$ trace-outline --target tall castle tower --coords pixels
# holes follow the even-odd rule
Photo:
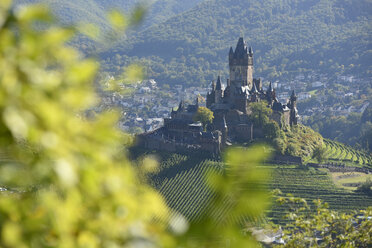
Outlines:
[[[241,37],[238,42],[234,52],[232,47],[230,48],[229,57],[230,79],[231,85],[237,87],[244,86],[248,86],[251,90],[253,83],[253,52],[251,47],[247,48],[246,44],[243,38]]]

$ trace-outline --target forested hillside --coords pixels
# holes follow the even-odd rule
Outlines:
[[[108,1],[90,0],[17,0],[15,4],[46,2],[63,24],[91,23],[103,30],[110,30],[106,12],[113,9],[129,11],[137,4],[142,4],[147,7],[147,13],[141,26],[137,27],[136,32],[130,32],[127,38],[115,45],[111,43],[101,55],[103,62],[103,70],[113,73],[120,72],[122,67],[132,62],[139,62],[145,65],[148,76],[156,79],[162,83],[171,84],[178,83],[192,85],[206,83],[215,78],[218,73],[226,74],[228,46],[234,46],[238,37],[243,36],[254,47],[255,55],[256,75],[272,80],[287,78],[307,70],[312,70],[329,74],[340,73],[350,73],[362,76],[371,75],[372,70],[369,62],[372,56],[371,35],[371,23],[372,3],[367,0],[354,1],[348,0],[272,0],[268,1],[250,0],[193,0],[189,1],[173,0],[155,0],[151,1],[131,0]],[[88,54],[99,51],[103,48],[95,42],[85,37],[80,38],[73,44]]]
[[[134,10],[136,6],[140,6],[145,7],[146,13],[140,25],[136,27],[136,31],[145,29],[193,7],[203,0],[190,0],[186,1],[178,0],[14,0],[14,6],[18,6],[22,4],[29,4],[40,3],[49,6],[52,11],[59,21],[60,23],[70,25],[93,24],[102,31],[110,30],[111,27],[107,17],[108,13],[113,10],[117,10],[126,13]],[[90,52],[83,48],[87,46],[93,50],[101,45],[85,37],[81,37],[73,43],[75,47],[82,48],[83,52],[89,53]]]
[[[122,66],[134,61],[140,61],[146,66],[148,75],[166,84],[178,83],[195,84],[206,83],[215,78],[219,72],[227,73],[227,55],[229,47],[235,45],[238,37],[244,35],[245,39],[253,46],[255,54],[256,74],[271,79],[289,77],[302,71],[313,70],[330,74],[337,73],[354,73],[360,75],[371,75],[370,63],[371,55],[371,23],[372,3],[367,0],[354,1],[344,0],[273,0],[269,1],[249,0],[213,0],[205,1],[196,7],[131,37],[120,45],[103,53],[104,69],[113,72],[119,70]]]
[[[309,125],[317,131],[321,133],[325,138],[329,138],[344,143],[354,146],[360,149],[364,149],[372,153],[372,107],[371,105],[362,113],[352,113],[347,116],[333,116],[330,114],[325,113],[324,115],[315,115],[306,120],[305,124]]]

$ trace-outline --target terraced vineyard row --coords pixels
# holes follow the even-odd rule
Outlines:
[[[206,182],[205,177],[206,174],[211,171],[222,172],[221,168],[215,165],[217,164],[209,160],[204,160],[193,168],[189,170],[181,172],[172,178],[166,178],[159,189],[160,193],[164,196],[169,207],[181,214],[190,220],[197,220],[203,214],[204,210],[210,201],[213,195]]]
[[[312,170],[308,171],[289,166],[284,166],[272,166],[272,181],[270,184],[270,188],[278,188],[284,193],[289,193],[297,197],[305,198],[311,205],[313,200],[320,199],[328,203],[329,203],[330,208],[342,211],[348,211],[366,208],[372,205],[372,197],[362,193],[350,192],[336,187],[327,173],[322,171]],[[276,222],[283,222],[282,217],[284,213],[286,206],[274,205],[269,215],[272,220]]]
[[[338,160],[344,162],[349,162],[356,163],[360,165],[372,166],[372,156],[371,156],[367,153],[354,149],[351,147],[341,143],[334,141],[326,139],[324,139],[324,141],[326,148],[326,153],[328,157],[328,159],[334,160]]]
[[[167,203],[172,209],[181,214],[190,220],[198,220],[206,208],[214,195],[206,184],[204,174],[213,171],[220,173],[224,171],[223,163],[217,160],[206,159],[174,156],[180,159],[165,159],[164,164],[160,167],[165,168],[151,179],[158,180],[157,187],[160,192],[164,197]],[[372,198],[364,194],[349,192],[336,187],[329,176],[326,172],[313,169],[308,170],[302,169],[287,165],[265,165],[265,167],[271,171],[272,180],[267,187],[271,189],[279,189],[284,193],[290,193],[297,197],[305,198],[310,203],[316,199],[321,199],[329,204],[332,209],[347,211],[365,208],[372,205]],[[278,206],[274,204],[268,215],[269,219],[277,223],[281,223],[286,206]],[[180,164],[171,164],[170,160],[174,162],[181,161]]]

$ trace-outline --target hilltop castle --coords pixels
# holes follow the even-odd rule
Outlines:
[[[256,126],[255,127],[250,117],[251,113],[250,103],[265,100],[273,111],[270,118],[278,123],[280,127],[287,125],[296,125],[299,117],[297,111],[296,104],[297,98],[293,90],[290,100],[285,104],[280,103],[276,97],[275,90],[270,82],[270,84],[267,90],[262,89],[262,80],[253,78],[253,51],[251,47],[248,48],[243,38],[239,38],[235,50],[231,47],[229,53],[229,69],[230,77],[227,81],[226,89],[222,83],[219,75],[217,81],[212,83],[212,87],[206,97],[206,107],[213,111],[214,116],[213,123],[204,131],[201,123],[192,120],[199,107],[199,102],[198,97],[195,105],[186,105],[182,100],[175,112],[172,108],[171,118],[165,118],[163,127],[149,133],[145,133],[137,136],[139,146],[150,149],[173,151],[188,151],[192,150],[201,151],[207,151],[218,155],[224,147],[236,142],[246,142],[256,138],[263,137],[262,127]]]

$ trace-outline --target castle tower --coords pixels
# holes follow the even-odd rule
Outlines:
[[[275,91],[272,85],[272,82],[270,82],[269,86],[266,92],[267,100],[271,108],[273,104],[274,99],[275,101],[276,94],[275,96]]]
[[[297,104],[297,97],[294,90],[292,92],[288,106],[290,109],[290,126],[297,125],[299,116],[298,115],[298,111],[296,106]]]
[[[290,109],[293,109],[297,107],[297,97],[294,90],[293,89],[290,99]]]
[[[253,51],[251,47],[247,48],[246,44],[242,36],[238,41],[235,51],[234,52],[232,47],[230,48],[229,57],[230,76],[231,84],[236,87],[245,86],[249,86],[250,90],[252,88],[253,80]]]

